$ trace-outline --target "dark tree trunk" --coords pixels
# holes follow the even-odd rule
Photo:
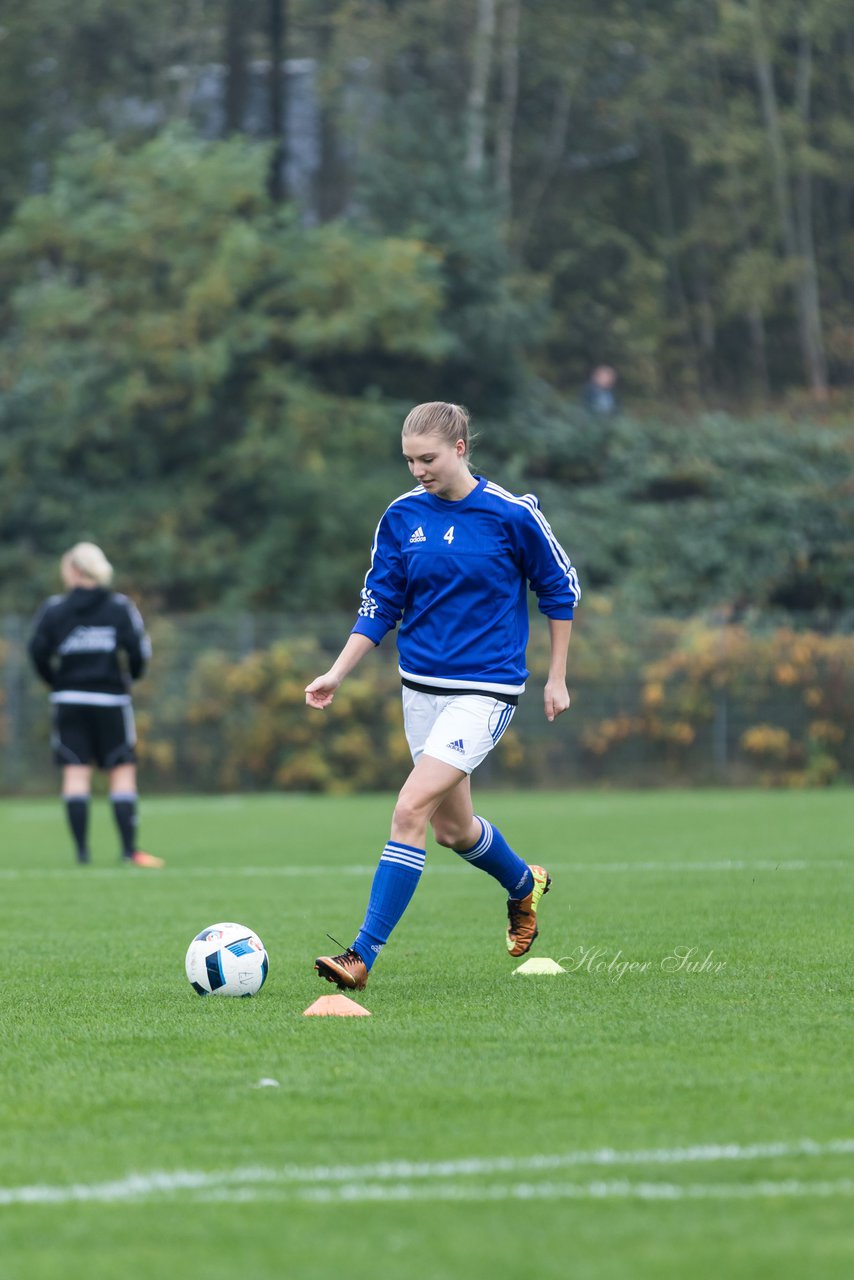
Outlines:
[[[333,56],[333,25],[334,5],[327,0],[318,16],[318,73],[320,158],[315,183],[315,195],[318,219],[324,223],[339,216],[346,206],[348,193],[348,175],[342,158],[341,137],[338,125],[342,110],[340,89],[334,87],[335,75],[330,74]]]
[[[772,165],[773,186],[784,256],[795,269],[792,286],[798,319],[798,331],[807,380],[816,398],[823,399],[827,396],[827,374],[812,234],[810,196],[810,175],[804,171],[798,175],[799,201],[793,201],[789,172],[789,160],[782,131],[773,66],[767,45],[761,0],[747,0],[752,19],[754,65],[762,114],[767,134]],[[808,126],[811,47],[808,38],[799,40],[797,75],[798,108],[804,125]]]
[[[287,198],[287,189],[285,169],[287,156],[286,151],[287,119],[286,91],[284,62],[285,58],[287,17],[287,0],[270,0],[269,20],[270,74],[270,135],[274,142],[269,178],[269,190],[273,201],[282,202]]]
[[[226,84],[225,89],[225,134],[229,135],[243,129],[246,100],[247,80],[246,16],[241,0],[227,0],[225,39]]]

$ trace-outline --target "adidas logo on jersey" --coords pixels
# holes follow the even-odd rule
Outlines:
[[[412,543],[417,543],[424,542],[427,540],[422,528],[420,525],[412,534],[409,540]]]
[[[465,754],[465,749],[463,739],[457,739],[447,744],[447,748],[458,752],[461,754]]]

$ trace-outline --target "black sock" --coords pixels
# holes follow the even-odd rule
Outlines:
[[[82,863],[89,862],[89,853],[87,845],[88,818],[89,812],[89,796],[70,796],[65,798],[66,811],[68,823],[75,843],[77,860]]]
[[[129,793],[112,793],[111,799],[115,821],[120,835],[123,858],[130,858],[136,850],[137,818],[137,794]]]

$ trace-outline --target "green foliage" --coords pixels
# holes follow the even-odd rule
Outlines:
[[[547,388],[539,385],[507,425],[485,432],[481,453],[516,489],[530,485],[572,556],[590,593],[615,590],[627,608],[644,613],[687,613],[714,606],[740,615],[777,609],[842,621],[854,600],[854,520],[850,499],[854,473],[854,443],[848,429],[771,415],[742,420],[723,414],[641,420],[625,417],[603,420],[566,405]]]
[[[217,25],[224,0],[210,0],[204,7],[164,0],[41,0],[36,6],[25,0],[6,0],[0,21],[0,170],[4,174],[0,195],[0,219],[5,222],[16,202],[44,184],[44,174],[64,148],[70,129],[102,126],[117,137],[142,137],[169,119],[186,117],[185,94],[193,76],[182,64],[215,60],[221,49]]]
[[[807,381],[820,394],[825,363],[835,385],[849,385],[854,364],[850,195],[854,166],[854,108],[849,9],[843,0],[682,2],[604,6],[589,0],[508,0],[494,5],[494,28],[480,0],[293,1],[286,6],[287,54],[314,63],[312,120],[293,112],[288,143],[304,127],[312,154],[302,178],[310,214],[321,220],[343,213],[390,234],[426,240],[438,255],[443,290],[442,331],[456,350],[442,368],[447,395],[491,411],[518,388],[525,361],[565,391],[577,387],[594,361],[615,363],[632,394],[720,399],[764,397]],[[247,113],[247,67],[271,57],[268,8],[218,0],[190,7],[171,0],[43,0],[36,6],[8,0],[0,27],[1,221],[28,192],[48,185],[73,128],[101,125],[116,139],[139,139],[193,117],[205,130],[268,129],[269,87],[255,80],[259,99]],[[422,362],[385,373],[388,393],[415,401],[433,392]],[[198,90],[222,66],[222,97],[203,106]],[[473,162],[469,144],[474,132],[483,135]]]
[[[26,613],[54,584],[56,558],[72,540],[87,536],[108,546],[127,588],[148,607],[179,611],[224,605],[264,610],[352,608],[377,516],[408,481],[398,455],[397,427],[412,402],[443,396],[466,401],[474,411],[481,468],[512,488],[535,491],[591,591],[615,592],[631,609],[685,614],[713,606],[735,611],[770,608],[844,618],[853,598],[850,440],[847,424],[790,415],[590,418],[524,368],[542,332],[548,349],[564,325],[558,309],[547,326],[537,278],[518,274],[484,175],[465,172],[451,107],[415,79],[396,118],[389,110],[376,125],[389,150],[364,160],[358,220],[306,227],[291,207],[274,207],[265,191],[270,150],[243,138],[206,144],[187,130],[167,131],[141,146],[122,146],[100,134],[77,135],[59,157],[49,190],[22,201],[0,244],[0,607]],[[625,231],[581,217],[577,237],[556,259],[568,308],[582,325],[607,324],[628,270],[632,283],[622,321],[637,333],[631,349],[654,383],[660,311],[648,284],[659,268]],[[776,287],[769,244],[742,254],[726,280],[727,308],[771,303]],[[595,249],[623,264],[610,276],[591,269],[584,256]],[[845,350],[845,307],[839,306],[839,350]]]
[[[373,237],[335,224],[305,231],[289,211],[274,209],[265,195],[266,148],[235,141],[208,145],[177,132],[125,153],[98,135],[78,137],[61,161],[49,193],[24,201],[0,245],[0,268],[7,298],[2,403],[2,523],[5,569],[19,580],[84,532],[118,549],[138,590],[182,609],[234,593],[263,603],[269,593],[299,605],[315,593],[317,568],[348,539],[356,506],[341,458],[362,458],[369,448],[384,457],[398,407],[383,399],[384,370],[397,366],[435,368],[454,345],[440,325],[443,296],[435,252],[413,241]],[[358,517],[358,542],[366,548],[376,512]]]
[[[437,93],[422,88],[393,103],[375,129],[379,145],[364,158],[359,173],[359,198],[366,224],[379,235],[414,237],[436,248],[444,287],[443,330],[454,338],[453,355],[443,371],[444,399],[478,405],[482,413],[499,412],[523,384],[524,358],[535,346],[544,325],[542,288],[532,276],[520,274],[504,240],[501,214],[488,183],[464,170],[461,140],[448,106]],[[407,391],[413,401],[437,398],[431,386],[414,384]]]

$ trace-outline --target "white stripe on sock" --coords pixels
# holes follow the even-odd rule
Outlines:
[[[391,855],[383,855],[380,860],[381,863],[406,867],[406,868],[419,873],[423,872],[423,863],[420,863],[407,860],[399,856]]]
[[[409,869],[420,873],[424,868],[426,857],[426,851],[418,851],[402,846],[388,844],[381,855],[380,862],[403,866]]]
[[[488,851],[491,846],[493,839],[493,829],[490,823],[478,815],[476,815],[482,826],[482,833],[480,839],[473,848],[465,851],[455,850],[464,860],[473,861],[479,858]]]

